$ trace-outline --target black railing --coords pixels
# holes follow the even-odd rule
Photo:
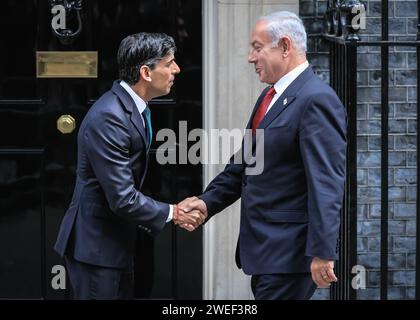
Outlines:
[[[417,51],[417,124],[420,120],[420,110],[419,106],[420,94],[419,86],[420,74],[418,66],[420,66],[420,24],[417,25],[417,40],[409,41],[389,41],[388,18],[388,0],[382,0],[381,16],[382,26],[382,36],[380,41],[361,41],[358,35],[360,21],[357,16],[362,17],[365,11],[363,4],[357,0],[329,0],[327,5],[326,18],[326,32],[323,37],[330,45],[330,84],[335,90],[345,106],[348,116],[348,148],[346,189],[341,223],[339,247],[340,251],[340,258],[336,266],[339,282],[333,285],[331,289],[331,299],[356,299],[356,290],[352,287],[353,267],[357,265],[357,143],[357,62],[360,57],[357,48],[364,46],[380,48],[381,56],[381,225],[380,232],[381,236],[380,247],[380,299],[388,299],[388,214],[389,210],[388,187],[388,145],[389,87],[388,79],[389,57],[389,48],[393,46],[416,47]],[[418,236],[420,229],[420,184],[417,183],[416,218],[416,287],[415,298],[420,300],[420,240]],[[420,166],[420,156],[418,152],[420,148],[420,138],[417,129],[417,168]],[[420,170],[417,169],[417,181],[420,182]],[[420,4],[418,4],[419,16],[420,10]]]

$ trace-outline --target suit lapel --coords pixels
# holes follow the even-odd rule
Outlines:
[[[120,85],[118,81],[114,81],[113,85],[112,90],[120,99],[125,109],[131,114],[130,119],[134,126],[140,134],[145,144],[147,149],[148,143],[146,137],[146,133],[145,128],[143,124],[142,117],[139,112],[133,100],[126,90]]]
[[[288,96],[287,93],[287,88],[286,90],[276,101],[263,119],[258,127],[260,129],[264,129],[279,115],[294,101],[296,97],[294,96]]]
[[[258,127],[260,129],[264,129],[276,118],[289,106],[293,103],[296,98],[298,92],[301,88],[310,78],[314,76],[314,74],[311,67],[309,65],[286,89],[273,105],[263,119]]]
[[[311,77],[315,76],[311,67],[312,66],[308,66],[286,89],[283,93],[277,100],[263,119],[258,127],[260,129],[264,129],[278,116],[291,104],[293,103],[299,90]],[[246,128],[251,129],[252,120],[257,110],[261,103],[269,88],[269,86],[263,90],[255,105],[251,116],[249,120]],[[254,148],[256,141],[253,137],[252,142],[253,147],[249,151],[245,159],[248,159],[252,155],[252,151]]]
[[[142,117],[139,112],[137,108],[138,107],[134,107],[131,116],[131,120],[133,124],[139,132],[142,137],[147,149],[149,143],[148,143],[146,134],[145,127],[144,128]]]

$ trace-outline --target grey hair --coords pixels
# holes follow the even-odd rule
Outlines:
[[[307,36],[302,20],[295,14],[291,12],[287,11],[279,11],[263,16],[258,19],[259,21],[263,20],[268,22],[267,29],[269,34],[272,39],[272,46],[277,47],[279,42],[282,37],[287,36],[291,39],[293,45],[299,53],[304,54],[307,50]]]

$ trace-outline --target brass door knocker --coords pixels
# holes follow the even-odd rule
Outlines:
[[[51,23],[52,30],[54,35],[59,39],[61,43],[67,45],[72,43],[78,36],[82,30],[82,20],[81,16],[82,4],[82,0],[49,0],[52,15],[53,15]],[[77,21],[77,26],[74,31],[68,27],[68,22],[74,19],[75,14]]]

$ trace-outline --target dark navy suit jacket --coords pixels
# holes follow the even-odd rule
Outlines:
[[[148,161],[146,133],[141,116],[130,95],[115,81],[111,90],[105,93],[91,108],[81,124],[78,135],[78,158],[76,183],[72,200],[62,222],[55,247],[56,251],[61,255],[67,254],[82,262],[105,267],[124,268],[128,266],[135,246],[136,230],[138,225],[152,234],[156,234],[164,228],[169,212],[169,206],[144,195],[140,192],[148,166]]]
[[[328,259],[337,259],[337,242],[344,188],[345,176],[346,142],[346,116],[344,108],[334,91],[314,74],[310,66],[293,81],[268,112],[258,128],[264,130],[264,169],[260,175],[245,175],[246,163],[234,164],[233,157],[225,168],[210,184],[200,197],[206,203],[210,217],[241,198],[241,212],[240,231],[236,257],[237,264],[249,275],[284,273],[297,273],[310,272],[310,265],[313,256]],[[255,105],[251,120],[267,90],[266,88]]]

